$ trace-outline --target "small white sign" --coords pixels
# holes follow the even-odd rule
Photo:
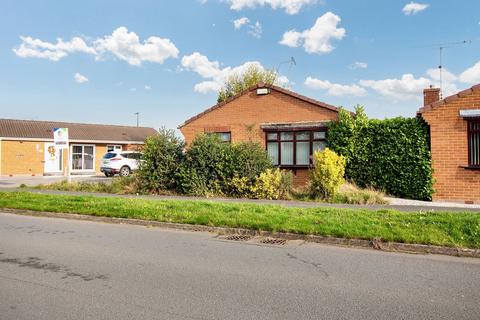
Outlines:
[[[55,146],[59,149],[63,149],[68,148],[68,128],[54,128],[53,130],[54,142]]]

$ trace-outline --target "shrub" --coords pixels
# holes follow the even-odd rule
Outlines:
[[[263,199],[288,199],[292,184],[292,172],[283,170],[278,169],[268,169],[260,174],[255,180],[254,184],[251,188],[251,192],[253,197]]]
[[[230,144],[222,142],[216,135],[204,134],[200,134],[194,139],[186,152],[181,171],[184,177],[179,177],[178,181],[179,185],[177,189],[181,192],[193,195],[203,195],[212,194],[223,195],[228,182],[234,175],[235,169],[233,149]],[[190,182],[188,175],[191,175],[194,181]]]
[[[245,142],[241,143],[232,145],[234,158],[234,171],[236,175],[246,177],[249,179],[253,179],[261,173],[268,169],[274,168],[268,154],[265,150],[260,144],[252,142]]]
[[[341,185],[345,182],[344,178],[345,170],[345,157],[337,154],[328,148],[324,150],[315,152],[313,158],[314,166],[310,171],[310,188],[311,194],[314,198],[331,199],[337,192]]]
[[[184,160],[177,175],[177,192],[193,195],[205,195],[209,196],[214,195],[224,195],[240,197],[251,197],[250,189],[253,184],[254,180],[259,174],[272,167],[272,164],[266,151],[258,144],[250,142],[237,144],[234,145],[222,142],[216,135],[202,134],[196,137],[186,152]]]
[[[327,136],[328,146],[336,152],[345,156],[347,160],[346,165],[346,177],[362,188],[371,187],[384,191],[389,194],[400,197],[423,200],[430,200],[433,192],[433,172],[429,147],[427,126],[421,119],[400,117],[391,119],[379,120],[374,119],[369,120],[361,107],[357,106],[355,116],[344,110],[339,111],[339,122],[332,122],[329,128]]]
[[[175,175],[183,156],[184,142],[176,136],[175,131],[161,128],[158,134],[150,137],[146,139],[143,154],[143,160],[139,170],[138,175],[141,187],[145,191],[157,193],[164,190],[173,190],[176,186]]]

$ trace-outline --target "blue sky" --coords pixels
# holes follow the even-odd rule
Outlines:
[[[279,80],[289,89],[328,103],[349,108],[358,103],[364,105],[370,117],[413,116],[421,103],[422,89],[430,84],[438,85],[439,43],[452,43],[467,40],[472,42],[450,46],[444,50],[444,76],[443,87],[445,95],[480,83],[480,0],[428,0],[415,2],[395,0],[324,0],[234,0],[122,1],[116,0],[42,1],[2,0],[0,6],[2,36],[0,40],[0,117],[11,118],[121,124],[135,124],[135,112],[140,112],[140,123],[146,126],[175,128],[187,118],[214,104],[216,100],[216,91],[227,75],[242,71],[246,65],[253,63],[266,68],[275,68],[293,55],[297,66],[282,64],[279,71]]]

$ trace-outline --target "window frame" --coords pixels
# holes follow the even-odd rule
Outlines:
[[[71,172],[95,172],[96,170],[96,145],[94,144],[71,144],[70,147],[69,157],[70,167]],[[73,169],[73,154],[74,156],[73,149],[75,147],[81,147],[82,149],[81,156],[82,154],[82,169]],[[93,147],[92,156],[93,156],[92,163],[92,169],[85,169],[85,147]],[[76,153],[74,154],[78,154],[80,153]]]
[[[222,143],[231,143],[232,141],[232,135],[231,131],[208,131],[210,132],[206,132],[206,134],[210,134],[215,135],[220,139]],[[223,134],[228,134],[229,136],[229,140],[222,140],[220,135],[222,135]]]
[[[318,141],[322,141],[327,142],[326,137],[327,127],[310,127],[306,128],[302,127],[295,128],[264,129],[265,137],[265,148],[268,152],[268,143],[277,143],[278,153],[278,164],[273,164],[280,168],[307,168],[311,167],[312,163],[313,149],[313,143]],[[297,165],[297,142],[309,142],[309,164]],[[293,165],[285,165],[281,164],[281,155],[282,151],[281,144],[283,142],[293,142]],[[281,132],[289,133],[293,133],[293,140],[281,140]],[[303,139],[297,140],[297,132],[309,132],[309,139]],[[314,132],[325,132],[325,138],[321,139],[314,139]],[[268,134],[276,133],[276,139],[274,140],[268,138]]]
[[[473,135],[475,134],[479,134],[480,135],[480,118],[473,118],[467,120],[467,134],[468,156],[468,167],[474,169],[480,169],[480,145],[478,146],[477,155],[479,158],[479,163],[475,164],[473,163],[472,158],[471,140]],[[479,127],[478,129],[473,129],[471,128],[473,124],[477,124]]]
[[[120,152],[124,151],[122,145],[112,144],[108,144],[110,145],[106,145],[106,149],[107,153],[110,152],[114,152],[120,153]],[[109,150],[108,151],[109,147],[113,147],[114,148],[110,151]]]

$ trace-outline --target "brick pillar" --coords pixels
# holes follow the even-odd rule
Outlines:
[[[430,88],[424,89],[423,94],[424,92],[424,106],[430,105],[432,103],[436,102],[440,100],[440,89],[438,88],[434,88],[431,86]]]

